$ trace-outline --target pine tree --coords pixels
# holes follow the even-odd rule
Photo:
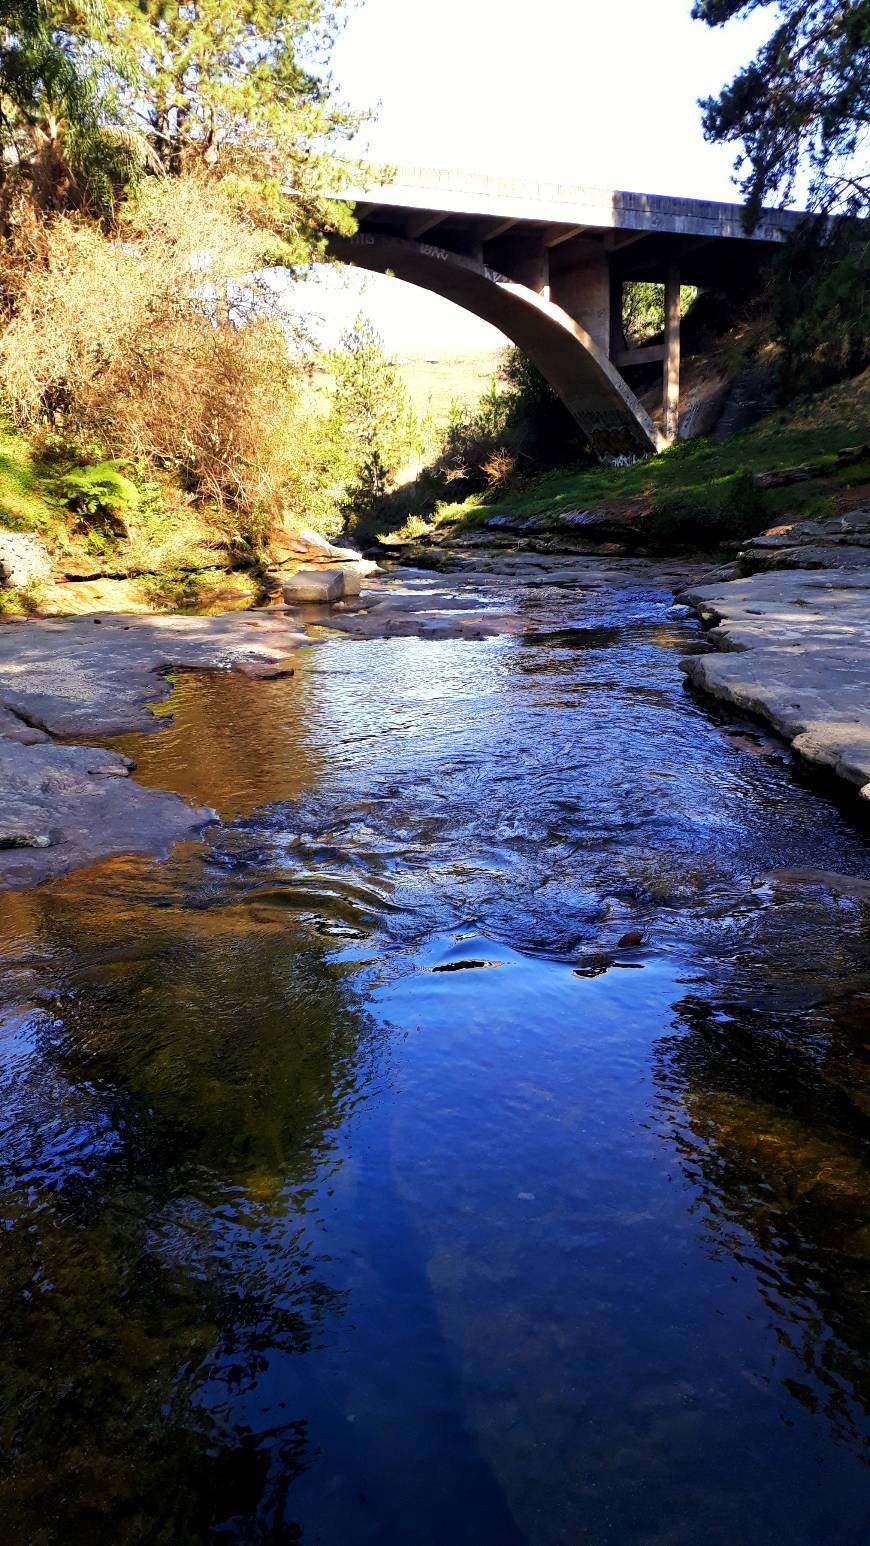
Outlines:
[[[394,361],[386,355],[381,339],[369,320],[360,315],[341,339],[340,348],[333,355],[334,392],[331,419],[332,438],[337,448],[341,477],[346,486],[348,506],[356,512],[374,507],[389,489],[400,466],[415,444],[416,424],[406,391]]]
[[[335,190],[337,170],[331,150],[359,121],[336,101],[328,69],[329,55],[339,27],[344,0],[191,0],[105,0],[116,53],[123,61],[129,83],[125,97],[137,114],[158,164],[169,175],[192,174],[236,179],[248,198],[260,201],[264,222],[282,226],[285,235],[298,237],[300,258],[308,255],[305,246],[316,245],[324,225],[348,226],[347,211],[325,193]]]
[[[757,54],[718,95],[701,102],[705,135],[711,141],[743,143],[734,169],[743,173],[740,186],[746,198],[748,224],[756,224],[763,202],[788,199],[803,168],[809,173],[811,206],[817,209],[841,208],[855,215],[870,211],[870,171],[866,159],[870,141],[870,0],[778,0],[779,23]],[[769,4],[769,0],[695,0],[692,15],[713,27]]]
[[[25,186],[38,210],[46,211],[80,208],[101,217],[110,212],[118,196],[142,175],[145,157],[145,143],[128,127],[111,74],[105,15],[102,0],[68,3],[64,0],[15,0],[5,8],[0,28],[0,188],[4,210],[17,187]]]

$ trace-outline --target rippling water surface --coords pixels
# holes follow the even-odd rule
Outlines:
[[[867,1141],[868,902],[823,884],[763,878],[783,869],[870,876],[868,847],[854,823],[794,777],[780,749],[754,727],[719,724],[684,691],[676,659],[698,643],[694,624],[669,617],[670,594],[640,584],[517,601],[540,612],[534,641],[326,640],[297,656],[294,677],[261,684],[222,674],[181,677],[160,734],[126,739],[143,778],[219,808],[222,823],[163,863],[115,860],[46,888],[2,898],[2,1320],[0,1324],[0,1522],[7,1542],[312,1542],[332,1546],[770,1543],[864,1543],[869,1538]]]

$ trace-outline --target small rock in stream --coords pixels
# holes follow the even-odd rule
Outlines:
[[[617,943],[618,948],[626,948],[639,946],[643,943],[644,937],[643,933],[638,930],[631,930],[622,935]]]

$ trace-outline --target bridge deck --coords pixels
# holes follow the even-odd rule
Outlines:
[[[751,234],[743,228],[742,205],[629,191],[596,189],[578,185],[522,182],[467,173],[398,166],[385,181],[347,187],[339,197],[354,203],[363,212],[417,212],[463,219],[507,219],[539,225],[585,228],[589,232],[622,231],[668,234],[758,242],[779,242],[800,221],[801,212],[766,210]]]
[[[528,184],[472,174],[396,167],[390,176],[345,188],[340,197],[354,206],[358,231],[351,237],[330,236],[329,249],[334,257],[429,288],[493,323],[533,360],[602,455],[628,455],[673,440],[678,430],[681,282],[717,292],[727,303],[753,286],[771,250],[803,217],[798,213],[766,210],[751,233],[744,228],[741,205],[633,192],[544,183]],[[663,341],[648,349],[627,349],[623,333],[623,288],[632,279],[665,284],[666,325]],[[654,367],[662,371],[662,428],[656,426],[621,372]]]

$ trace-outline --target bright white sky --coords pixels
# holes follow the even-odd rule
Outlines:
[[[739,198],[731,178],[735,147],[711,146],[703,141],[697,98],[717,92],[771,32],[776,12],[771,4],[719,30],[690,19],[692,0],[383,0],[358,0],[334,55],[333,72],[340,94],[356,108],[374,108],[377,118],[363,129],[359,149],[376,161],[479,171],[487,174],[728,200]],[[342,269],[295,293],[328,343],[363,309],[372,318],[391,353],[447,355],[494,347],[504,340],[492,328],[436,296],[396,280]]]

